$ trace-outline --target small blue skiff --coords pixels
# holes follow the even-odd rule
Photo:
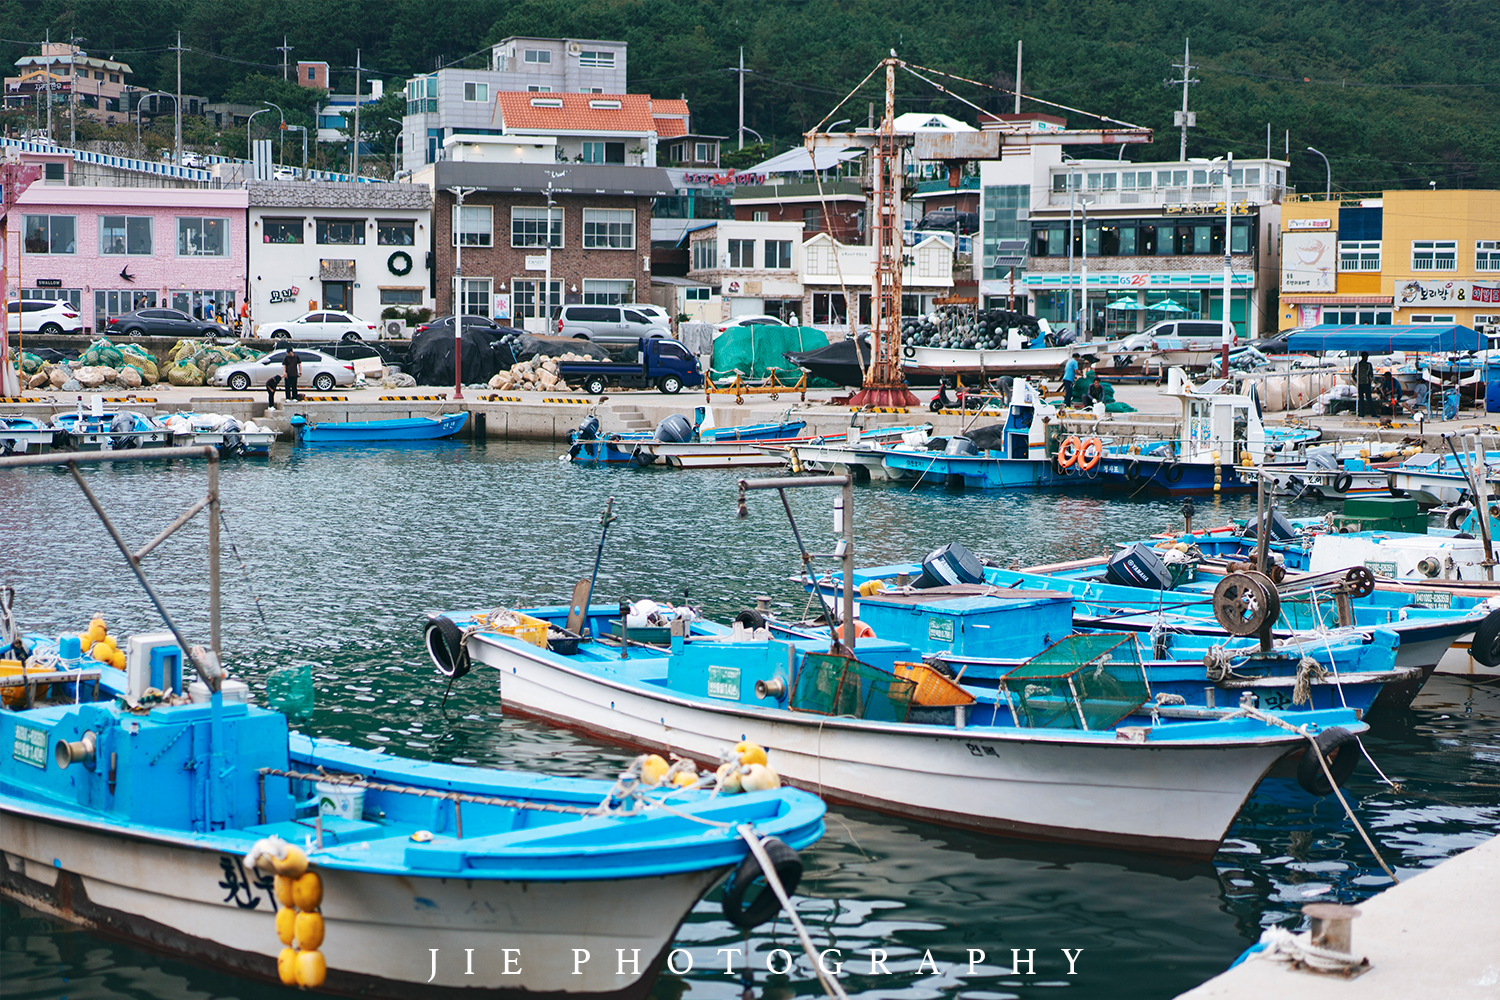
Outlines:
[[[451,437],[461,431],[468,419],[468,412],[432,417],[415,417],[373,421],[323,422],[310,420],[301,415],[293,416],[290,421],[299,441],[306,445],[337,445],[353,443],[401,441],[436,440]]]

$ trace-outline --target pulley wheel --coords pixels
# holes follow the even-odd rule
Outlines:
[[[1275,586],[1268,578],[1257,572],[1227,574],[1214,589],[1213,608],[1216,620],[1230,635],[1249,636],[1257,634],[1276,620],[1280,612],[1279,596]]]
[[[1351,589],[1352,596],[1362,598],[1370,595],[1375,590],[1375,578],[1373,572],[1365,566],[1353,566],[1345,573],[1345,582]]]

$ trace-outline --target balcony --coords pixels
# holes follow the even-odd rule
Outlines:
[[[1193,205],[1222,204],[1223,186],[1184,186],[1141,188],[1127,190],[1081,189],[1073,192],[1061,191],[1049,191],[1047,207],[1066,210],[1078,198],[1088,198],[1090,209],[1130,206],[1153,208],[1160,206],[1189,204]],[[1253,205],[1281,203],[1292,190],[1284,186],[1264,185],[1237,186],[1232,189],[1232,200],[1236,203],[1248,203]]]

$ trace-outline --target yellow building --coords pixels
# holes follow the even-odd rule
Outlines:
[[[1331,202],[1305,196],[1282,206],[1282,271],[1278,327],[1283,330],[1322,323],[1371,324],[1455,323],[1500,334],[1500,191],[1416,190],[1387,192],[1377,197],[1344,196]]]

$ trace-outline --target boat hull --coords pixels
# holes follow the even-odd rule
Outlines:
[[[978,456],[949,455],[939,452],[902,451],[886,452],[883,462],[887,478],[898,481],[967,488],[994,489],[1039,488],[1058,486],[1092,485],[1087,480],[1058,474],[1049,461]]]
[[[522,881],[377,875],[322,868],[327,979],[320,992],[359,997],[446,998],[477,995],[533,998],[543,995],[633,999],[647,995],[682,919],[724,869],[631,879],[543,883]],[[25,813],[8,806],[0,810],[0,892],[50,916],[236,974],[274,982],[280,943],[274,929],[275,902],[268,885],[250,884],[236,854],[144,838]],[[639,952],[639,975],[616,975],[616,948]],[[587,948],[593,957],[574,977],[572,947]],[[505,974],[505,948],[518,949],[514,974]],[[473,949],[473,975],[466,975],[465,949]],[[672,915],[664,920],[641,920],[641,914]],[[434,977],[431,949],[440,948]]]
[[[1163,460],[1153,456],[1124,456],[1108,455],[1098,466],[1098,485],[1108,490],[1171,496],[1207,495],[1250,492],[1256,488],[1254,482],[1241,476],[1237,468],[1230,464],[1217,465]]]
[[[1076,345],[1010,350],[972,350],[925,347],[908,345],[903,348],[904,358],[902,368],[909,381],[935,385],[939,379],[951,379],[958,375],[981,377],[1032,375],[1060,376],[1063,366],[1074,352],[1084,352],[1085,348]]]
[[[453,436],[465,426],[468,417],[466,413],[446,414],[436,418],[423,417],[378,421],[335,423],[294,423],[300,442],[309,445],[335,445],[355,443],[398,441],[436,440]]]
[[[1058,736],[1017,729],[883,724],[779,710],[707,705],[597,678],[559,662],[564,659],[481,633],[469,640],[471,658],[500,670],[504,708],[629,746],[713,759],[726,740],[746,739],[774,749],[777,771],[788,781],[832,801],[993,834],[1107,846],[1204,858],[1211,857],[1238,811],[1263,775],[1293,747],[1276,738],[1261,742],[1125,744],[1108,735]]]

